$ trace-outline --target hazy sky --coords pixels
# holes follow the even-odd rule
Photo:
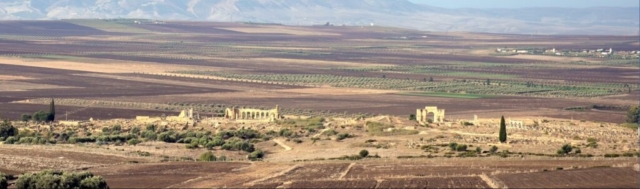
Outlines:
[[[535,7],[572,7],[579,8],[599,6],[626,7],[640,7],[640,0],[409,0],[411,2],[446,8],[512,8]]]

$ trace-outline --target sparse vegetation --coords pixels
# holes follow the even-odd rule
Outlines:
[[[213,153],[209,151],[210,152],[206,152],[200,155],[199,160],[199,161],[203,161],[207,162],[208,161],[216,161],[217,159],[217,158]]]
[[[99,176],[94,176],[91,172],[69,173],[65,173],[61,171],[52,171],[49,170],[36,173],[26,173],[21,175],[16,182],[16,186],[18,189],[41,188],[75,188],[98,189],[107,189],[109,188],[105,180]]]

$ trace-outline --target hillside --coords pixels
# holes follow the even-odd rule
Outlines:
[[[293,25],[314,25],[329,22],[335,25],[381,25],[433,31],[459,31],[526,34],[563,34],[638,35],[639,16],[638,8],[597,7],[576,9],[570,8],[485,9],[448,9],[415,4],[405,0],[371,0],[355,1],[333,0],[166,0],[85,0],[81,1],[69,0],[8,0],[0,3],[0,19],[5,20],[85,18],[143,18],[169,20],[193,20],[279,23]]]

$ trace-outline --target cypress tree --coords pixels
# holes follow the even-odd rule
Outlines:
[[[501,143],[502,143],[506,142],[507,138],[506,126],[504,116],[503,117],[502,115],[500,124],[499,139]]]
[[[50,103],[49,114],[47,120],[47,121],[51,122],[55,120],[55,106],[53,98]]]

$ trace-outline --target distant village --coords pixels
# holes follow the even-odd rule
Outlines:
[[[545,49],[533,48],[529,49],[523,48],[495,48],[496,55],[507,55],[524,54],[547,55],[561,56],[584,57],[606,58],[619,59],[631,59],[639,57],[639,51],[616,51],[612,48],[607,49],[603,48],[597,49],[591,49],[569,50],[562,50],[554,48],[550,49]]]

